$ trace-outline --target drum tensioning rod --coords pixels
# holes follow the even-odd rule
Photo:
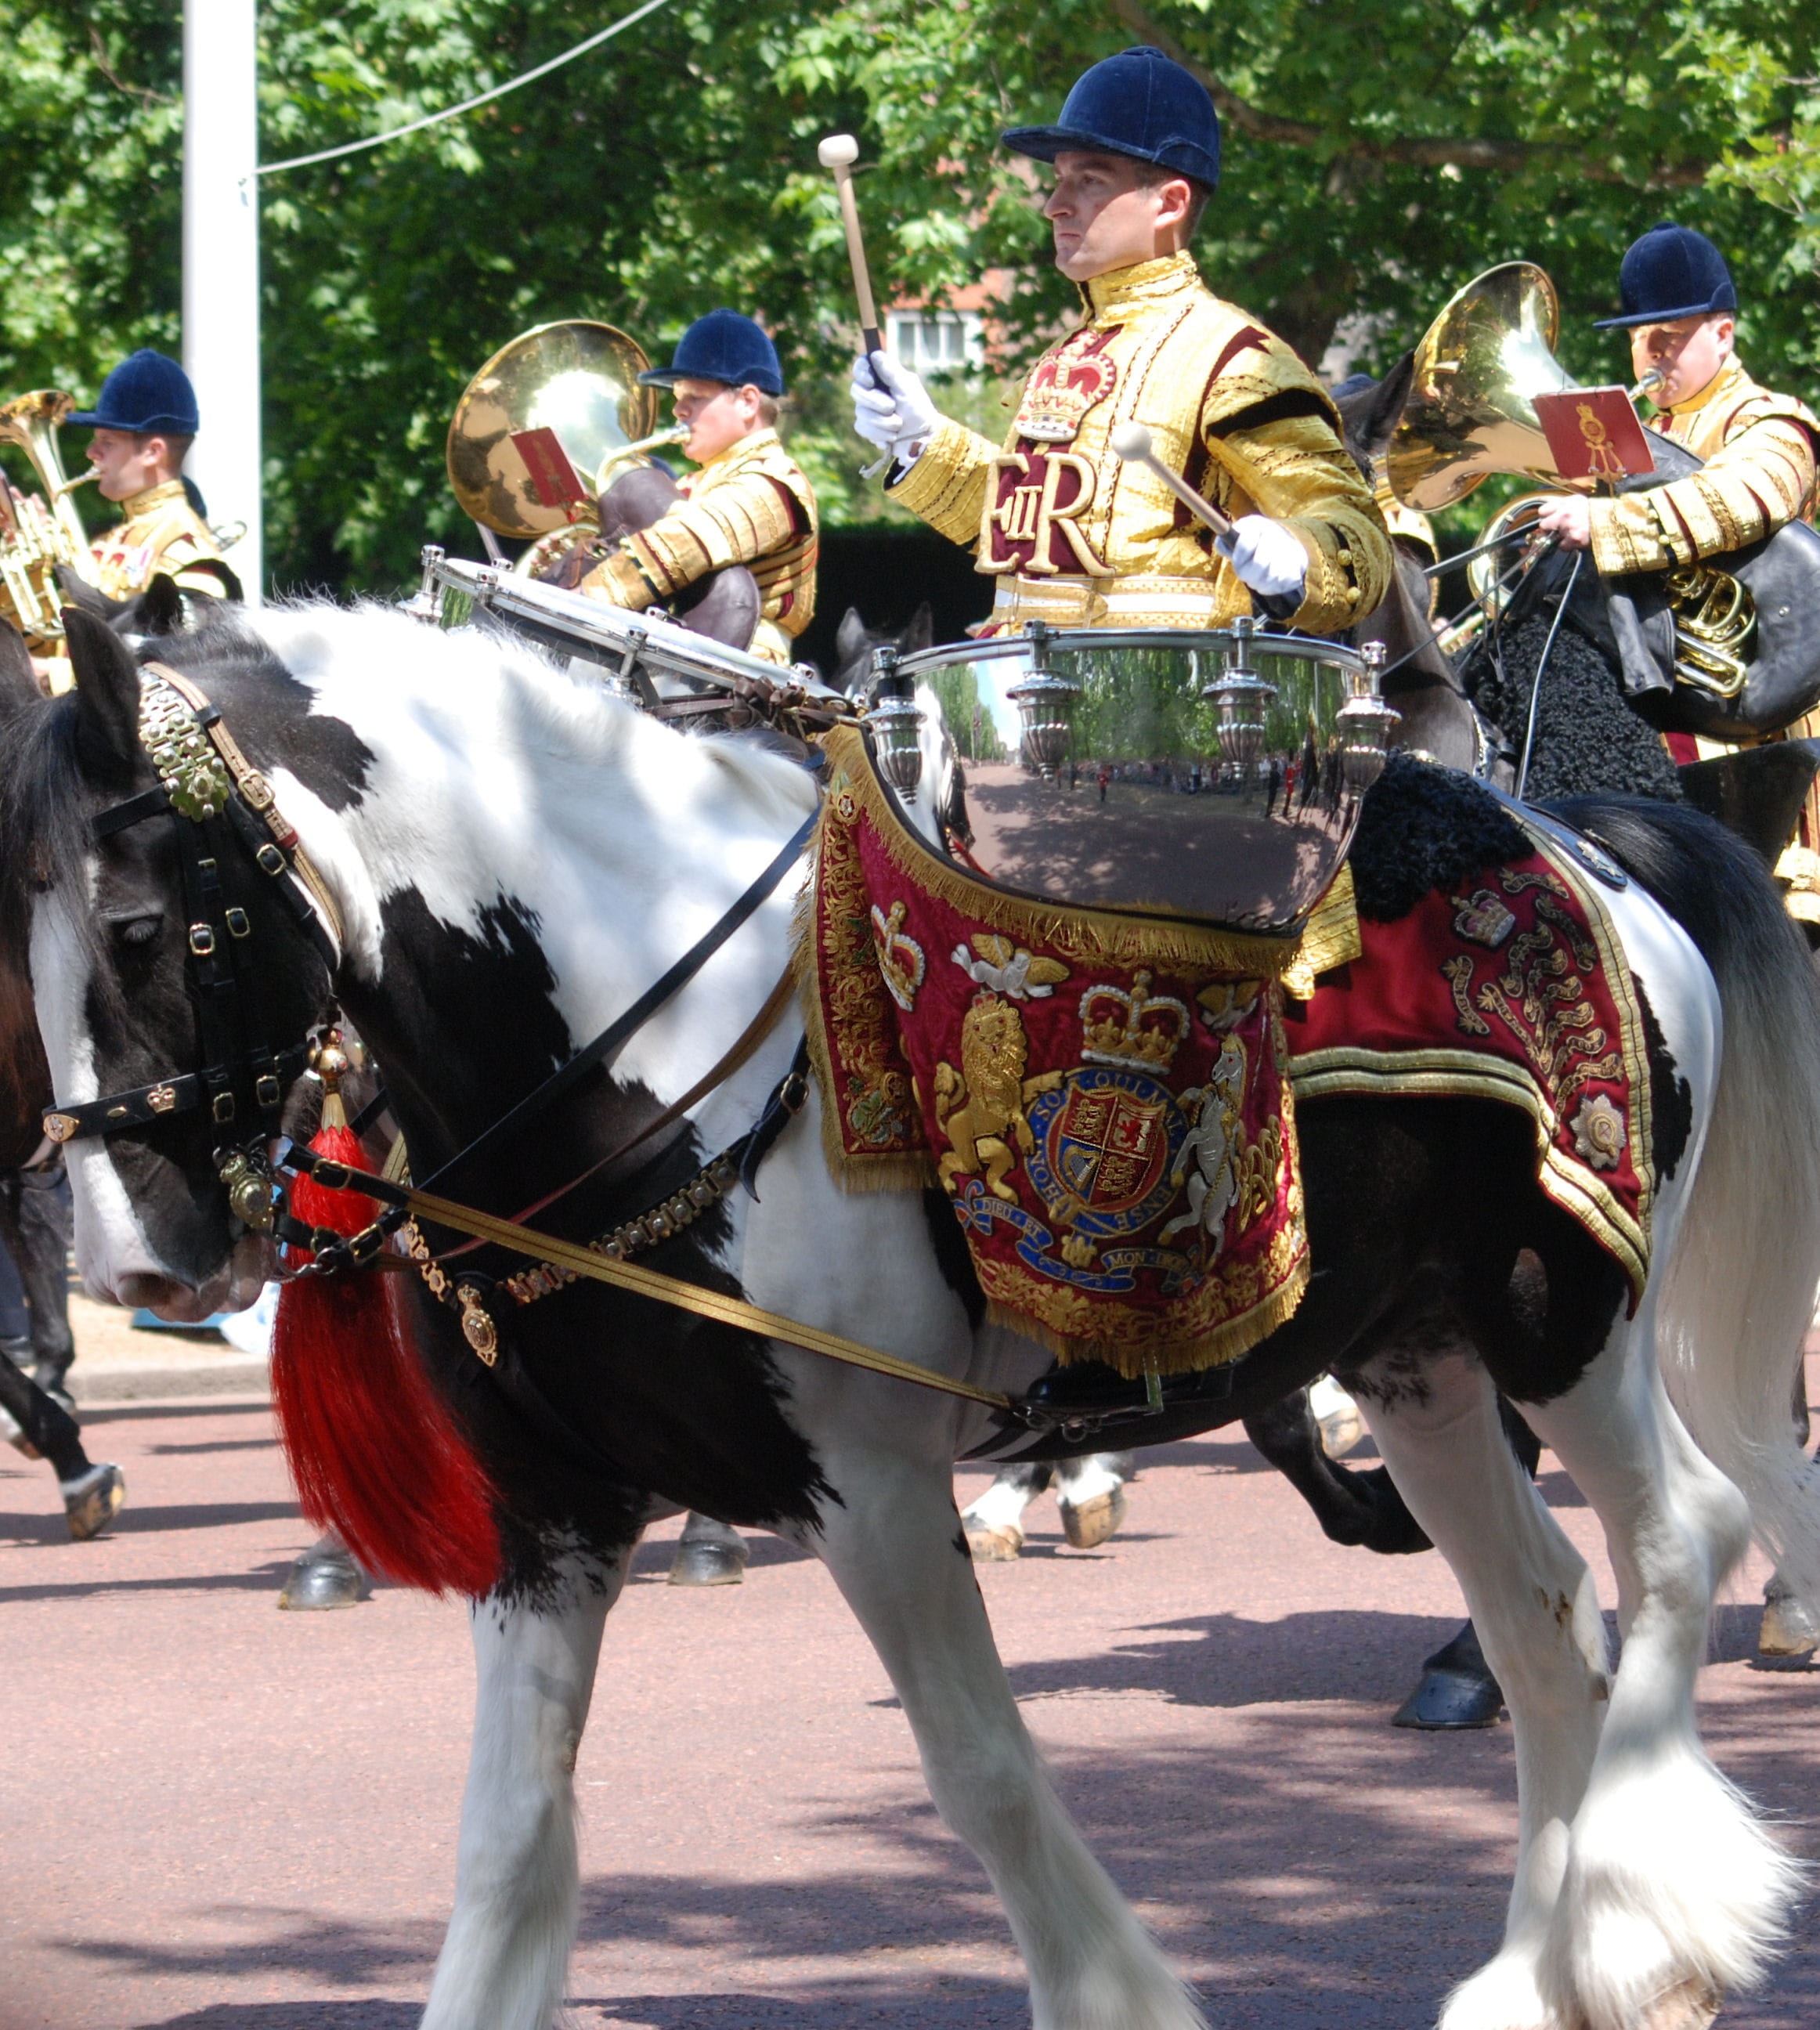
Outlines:
[[[819,164],[831,172],[834,179],[860,315],[864,351],[868,355],[884,350],[866,257],[851,171],[860,152],[857,140],[850,135],[838,134],[825,137],[818,146]]]
[[[1144,425],[1134,422],[1116,426],[1110,433],[1110,446],[1122,461],[1142,464],[1152,473],[1198,519],[1220,538],[1230,537],[1236,530],[1235,522],[1167,465],[1154,452],[1151,431]],[[1298,610],[1302,601],[1287,595],[1252,594],[1255,605],[1271,619],[1287,619]]]

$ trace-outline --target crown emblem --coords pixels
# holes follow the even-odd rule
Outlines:
[[[1038,442],[1066,443],[1075,439],[1088,411],[1111,393],[1116,377],[1116,363],[1098,348],[1103,341],[1098,334],[1075,333],[1037,366],[1027,381],[1016,421],[1016,435]]]
[[[1109,1065],[1131,1065],[1158,1072],[1168,1072],[1190,1026],[1190,1010],[1183,1002],[1172,996],[1150,995],[1151,973],[1139,970],[1129,991],[1106,984],[1083,993],[1080,1002],[1084,1060]]]

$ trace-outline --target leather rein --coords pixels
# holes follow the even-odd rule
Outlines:
[[[752,1023],[712,1070],[630,1139],[514,1218],[503,1218],[443,1197],[428,1188],[524,1129],[597,1066],[604,1068],[770,898],[808,846],[819,814],[813,811],[763,872],[705,935],[597,1036],[417,1188],[320,1157],[279,1133],[285,1093],[310,1066],[310,1039],[273,1050],[265,1039],[247,946],[252,930],[245,910],[225,904],[219,871],[226,853],[243,851],[269,877],[284,909],[335,971],[345,936],[333,897],[277,808],[269,783],[246,760],[214,707],[195,686],[165,665],[148,662],[143,669],[140,733],[158,784],[98,814],[91,828],[98,842],[158,816],[175,822],[205,1068],[46,1113],[44,1132],[58,1143],[122,1132],[202,1107],[221,1135],[213,1152],[217,1174],[242,1224],[314,1255],[295,1276],[330,1275],[380,1263],[411,1266],[388,1250],[391,1236],[418,1218],[538,1262],[539,1271],[507,1285],[522,1304],[577,1278],[601,1281],[716,1322],[1020,1416],[1011,1399],[625,1259],[633,1247],[662,1240],[737,1183],[751,1191],[756,1166],[807,1096],[804,1047],[752,1127],[670,1200],[599,1242],[586,1246],[531,1229],[524,1221],[674,1124],[751,1057],[788,1003],[789,975],[781,979]],[[410,1251],[433,1295],[458,1309],[467,1342],[489,1368],[498,1359],[498,1335],[487,1303],[496,1287],[485,1277],[450,1277],[413,1230]],[[307,1176],[326,1189],[361,1192],[384,1208],[377,1220],[351,1237],[293,1218],[279,1176]]]

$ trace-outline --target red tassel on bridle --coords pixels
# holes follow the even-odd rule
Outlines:
[[[447,1405],[434,1390],[411,1343],[396,1273],[370,1269],[288,1281],[280,1293],[272,1347],[272,1390],[281,1440],[305,1519],[318,1529],[332,1529],[365,1569],[403,1585],[477,1597],[492,1589],[500,1558],[492,1485]],[[362,1169],[367,1162],[336,1088],[349,1062],[333,1032],[317,1054],[314,1066],[325,1088],[321,1125],[310,1145],[312,1153]],[[291,1188],[291,1211],[299,1221],[351,1236],[377,1215],[374,1202],[358,1193],[334,1192],[299,1176]]]

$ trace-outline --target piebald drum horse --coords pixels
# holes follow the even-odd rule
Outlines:
[[[1710,1604],[1750,1534],[1743,1482],[1760,1522],[1800,1534],[1813,1510],[1787,1461],[1787,1372],[1820,1275],[1820,1014],[1807,962],[1761,870],[1718,829],[1690,814],[1609,804],[1587,812],[1635,876],[1610,908],[1688,1099],[1658,1148],[1653,1270],[1633,1317],[1617,1269],[1539,1191],[1528,1121],[1482,1101],[1323,1100],[1299,1114],[1315,1281],[1294,1318],[1246,1360],[1218,1415],[1246,1415],[1332,1366],[1347,1372],[1410,1508],[1458,1573],[1513,1710],[1521,1837],[1502,1947],[1443,2006],[1445,2030],[1688,2030],[1764,1971],[1797,1888],[1798,1871],[1705,1756],[1693,1711]],[[496,1489],[497,1578],[472,1610],[478,1697],[451,1919],[423,2019],[431,2030],[546,2030],[562,1995],[578,1896],[572,1775],[605,1622],[644,1522],[687,1507],[782,1533],[823,1559],[896,1684],[939,1811],[990,1872],[1025,1959],[1038,2030],[1188,2030],[1203,2019],[1057,1801],[1008,1687],[956,1522],[950,1461],[1020,1441],[987,1410],[584,1282],[500,1321],[565,1436],[529,1419],[411,1277],[418,1354]],[[226,900],[247,909],[262,1016],[275,1043],[299,1039],[338,1002],[377,1055],[420,1177],[449,1160],[627,1006],[741,895],[815,807],[812,775],[759,742],[683,736],[494,638],[435,634],[396,615],[307,605],[225,620],[155,646],[219,711],[328,883],[345,935],[331,967],[247,863],[221,867]],[[78,615],[70,628],[80,684],[15,738],[3,788],[5,936],[24,948],[59,1104],[75,1105],[200,1065],[174,816],[98,835],[95,819],[156,786],[138,731],[142,671],[126,645]],[[945,1204],[913,1193],[843,1194],[826,1169],[813,1091],[758,1176],[648,1258],[656,1266],[955,1378],[1015,1392],[1049,1364],[1036,1344],[987,1327]],[[69,1146],[80,1262],[91,1289],[181,1319],[251,1299],[273,1266],[269,1243],[233,1222],[200,1112]],[[793,883],[786,882],[618,1057],[453,1195],[509,1215],[620,1144],[729,1050],[786,967]],[[1600,1515],[1620,1580],[1623,1653],[1614,1670],[1590,1575],[1510,1455],[1494,1389],[1518,1402]],[[648,1205],[749,1128],[790,1063],[787,1025],[689,1114],[689,1133],[639,1186]],[[581,1238],[631,1216],[611,1169],[543,1219]],[[1677,1363],[1703,1452],[1664,1392],[1662,1363]],[[435,1551],[440,1516],[399,1515],[398,1530]]]

